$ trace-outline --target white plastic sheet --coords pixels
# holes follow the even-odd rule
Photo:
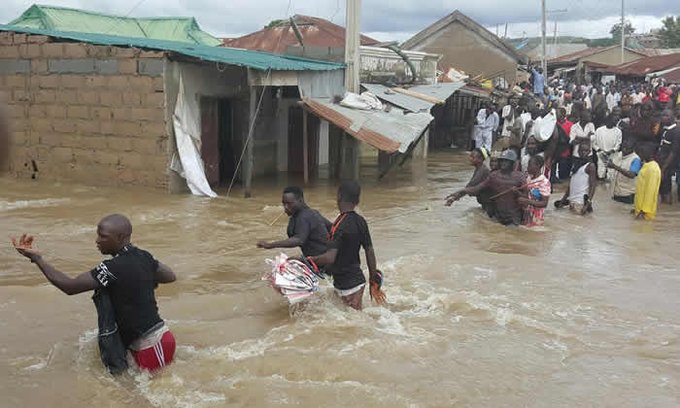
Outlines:
[[[212,190],[205,176],[204,166],[200,153],[200,125],[200,109],[196,100],[190,96],[196,94],[189,91],[182,75],[180,75],[178,96],[173,116],[173,122],[179,162],[173,157],[171,168],[176,171],[185,179],[192,194],[214,198],[218,195]]]
[[[534,125],[532,131],[534,138],[539,142],[544,142],[548,140],[552,137],[557,122],[556,113],[553,108],[548,114],[541,118],[540,117],[535,120]]]
[[[367,110],[383,110],[383,104],[376,96],[369,92],[365,92],[360,95],[355,93],[346,92],[340,104],[342,106],[354,109]]]

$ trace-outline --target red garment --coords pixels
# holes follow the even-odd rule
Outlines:
[[[558,122],[558,123],[568,136],[569,134],[570,136],[571,127],[573,126],[573,122],[569,121],[568,119],[564,119],[563,122]]]
[[[664,103],[665,103],[669,102],[670,98],[667,87],[659,87],[657,91],[658,98],[659,102]]]
[[[649,95],[645,95],[642,100],[642,102],[643,104],[649,102],[651,100],[651,96]]]
[[[140,368],[146,370],[153,372],[158,370],[163,367],[170,364],[173,360],[176,347],[176,342],[172,333],[169,331],[164,333],[159,342],[152,347],[138,351],[131,350],[132,355]]]
[[[565,118],[562,122],[558,122],[558,125],[563,129],[567,136],[571,135],[570,134],[571,129],[574,123]],[[571,157],[571,149],[565,149],[560,155],[561,158]]]

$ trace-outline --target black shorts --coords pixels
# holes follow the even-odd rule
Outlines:
[[[662,176],[661,184],[660,185],[659,194],[666,195],[666,194],[670,194],[672,190],[672,178],[674,171],[666,171]]]

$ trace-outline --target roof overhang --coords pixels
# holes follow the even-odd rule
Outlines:
[[[412,113],[405,113],[401,109],[393,108],[387,112],[381,110],[373,111],[367,111],[349,108],[333,103],[330,99],[310,98],[303,98],[303,104],[309,111],[333,124],[359,140],[368,144],[377,149],[387,153],[406,153],[410,146],[418,141],[433,120],[433,116],[426,112]]]

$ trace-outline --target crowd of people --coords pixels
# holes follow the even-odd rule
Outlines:
[[[545,78],[541,69],[531,68],[530,81],[518,85],[516,95],[501,109],[495,104],[489,103],[479,110],[471,139],[470,164],[476,168],[472,178],[465,188],[446,197],[447,206],[466,195],[475,196],[489,216],[504,224],[540,225],[554,185],[568,182],[564,197],[554,202],[556,208],[568,208],[582,215],[593,211],[593,199],[598,188],[609,187],[614,201],[633,206],[636,217],[651,220],[656,216],[659,198],[664,204],[672,204],[672,177],[680,184],[680,84],[667,84],[661,77],[640,83],[612,82],[605,85],[577,84],[558,78]],[[680,202],[680,188],[676,199]]]

